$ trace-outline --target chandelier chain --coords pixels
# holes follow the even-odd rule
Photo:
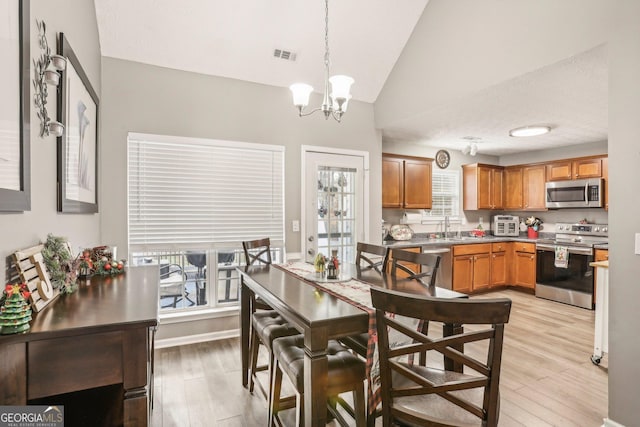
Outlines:
[[[329,17],[328,4],[328,0],[325,0],[325,64],[328,71],[330,61],[329,50]]]

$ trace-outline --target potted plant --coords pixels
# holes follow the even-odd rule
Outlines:
[[[529,216],[531,217],[527,217],[525,221],[525,225],[527,226],[527,230],[528,238],[533,239],[537,239],[538,237],[538,233],[540,226],[543,222],[540,218],[533,216]]]

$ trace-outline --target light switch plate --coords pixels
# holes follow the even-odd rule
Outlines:
[[[293,220],[292,225],[292,231],[295,232],[299,232],[300,230],[300,224],[299,220]]]
[[[640,233],[636,233],[635,236],[635,253],[636,255],[640,255]]]

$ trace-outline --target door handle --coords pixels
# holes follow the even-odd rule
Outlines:
[[[310,255],[313,255],[314,254],[314,250],[313,249],[310,249],[306,252]]]
[[[315,241],[314,240],[314,236],[312,235],[308,237],[308,241],[311,242]]]

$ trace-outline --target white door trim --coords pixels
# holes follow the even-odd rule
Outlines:
[[[364,192],[363,203],[363,223],[364,241],[369,241],[369,237],[370,211],[369,207],[370,199],[370,179],[369,175],[370,171],[369,165],[370,153],[366,151],[321,146],[301,145],[301,214],[300,247],[302,252],[306,253],[306,246],[305,242],[306,236],[306,203],[305,168],[306,154],[310,152],[329,154],[348,155],[362,157],[364,166],[363,187]],[[304,253],[301,258],[305,259]]]

